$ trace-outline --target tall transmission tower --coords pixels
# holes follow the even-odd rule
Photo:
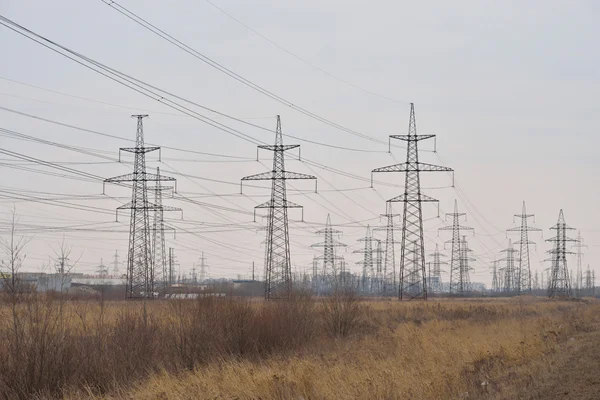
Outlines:
[[[445,217],[452,216],[453,220],[452,225],[446,226],[438,229],[444,231],[452,231],[452,238],[450,242],[452,247],[451,253],[450,272],[450,280],[449,291],[450,295],[456,295],[461,296],[465,295],[468,290],[468,274],[465,276],[465,270],[461,263],[461,231],[470,230],[474,229],[460,224],[460,218],[467,215],[464,213],[458,213],[457,201],[455,200],[453,213],[447,213]]]
[[[514,294],[519,293],[519,278],[517,269],[515,265],[515,254],[520,253],[514,249],[513,244],[511,239],[508,239],[508,247],[501,252],[506,253],[506,257],[498,261],[506,261],[504,272],[504,281],[503,292],[510,294]]]
[[[417,135],[416,121],[413,102],[411,105],[408,131],[408,135],[390,135],[390,138],[407,142],[407,151],[406,162],[375,169],[371,173],[382,172],[405,172],[405,193],[387,201],[392,202],[404,202],[401,247],[399,298],[403,300],[405,283],[404,278],[406,274],[410,274],[412,279],[418,271],[420,278],[418,284],[419,290],[415,290],[411,283],[411,292],[406,294],[409,299],[418,298],[427,299],[427,291],[422,209],[422,202],[438,202],[433,198],[421,193],[420,172],[427,172],[454,171],[450,168],[419,162],[418,145],[419,141],[436,137],[433,135]],[[416,251],[416,256],[411,253]]]
[[[118,275],[119,271],[119,259],[118,250],[115,250],[115,253],[113,261],[113,273],[116,275]]]
[[[499,261],[495,259],[492,263],[492,292],[496,293],[500,291],[501,289],[500,283],[498,277],[497,264],[498,266]]]
[[[476,260],[468,255],[474,251],[469,248],[468,242],[465,235],[463,235],[460,245],[460,274],[462,283],[460,287],[460,291],[463,295],[472,292],[472,287],[470,279],[470,272],[472,269],[470,266],[470,261],[474,261]]]
[[[374,253],[373,247],[373,243],[378,241],[372,237],[371,229],[370,226],[367,226],[366,237],[356,240],[364,243],[364,250],[355,250],[353,253],[363,254],[363,260],[355,263],[362,266],[362,270],[360,282],[360,288],[363,293],[367,293],[371,291],[371,284],[374,273],[373,253]]]
[[[440,253],[437,243],[433,254],[428,255],[434,259],[432,263],[433,267],[433,273],[431,274],[431,278],[430,287],[434,293],[441,293],[443,290],[443,284],[441,274],[442,273],[441,266],[449,264],[446,262],[441,260],[441,258],[446,256]]]
[[[520,245],[518,264],[518,267],[516,271],[516,291],[518,294],[525,293],[531,293],[532,288],[529,244],[535,244],[535,242],[529,241],[528,233],[532,231],[542,231],[539,228],[528,226],[528,218],[535,218],[534,214],[527,214],[525,201],[523,201],[522,212],[521,214],[515,214],[516,217],[521,219],[521,226],[509,229],[506,232],[520,232],[520,240],[514,244]]]
[[[208,274],[207,270],[209,266],[206,262],[207,258],[204,256],[204,252],[203,250],[202,255],[199,259],[200,263],[200,277],[199,281],[201,284],[205,282],[208,278]]]
[[[324,234],[324,241],[322,242],[311,245],[312,248],[323,248],[323,255],[316,258],[316,260],[321,260],[322,264],[322,284],[326,287],[320,287],[320,292],[325,291],[335,290],[340,282],[343,271],[341,271],[341,260],[342,258],[336,255],[336,247],[346,247],[346,244],[340,242],[334,238],[334,235],[339,235],[343,232],[333,229],[332,227],[330,215],[328,213],[325,228],[317,231],[316,234]]]
[[[121,151],[135,154],[133,173],[107,179],[103,183],[117,183],[132,182],[132,201],[116,209],[118,210],[131,209],[129,243],[127,265],[126,299],[152,298],[157,288],[154,275],[150,231],[149,211],[155,211],[158,207],[148,201],[147,182],[176,181],[173,178],[146,173],[146,166],[145,153],[161,149],[157,147],[146,147],[144,143],[143,120],[148,115],[132,115],[137,119],[136,146],[132,148],[120,148]]]
[[[393,214],[392,202],[386,202],[386,213],[381,215],[382,217],[386,217],[387,222],[384,227],[379,227],[372,229],[375,231],[385,231],[386,236],[384,246],[385,248],[383,254],[384,255],[382,276],[381,277],[381,290],[384,295],[395,295],[398,293],[397,284],[396,265],[395,256],[395,244],[398,243],[394,238],[394,233],[395,229],[394,218],[401,216],[398,214]]]
[[[582,249],[589,246],[585,245],[580,231],[578,231],[576,242],[572,247],[577,249],[577,261],[575,278],[574,287],[576,291],[576,295],[580,296],[583,289],[583,271],[582,269],[583,253]]]
[[[566,245],[568,241],[575,242],[576,240],[567,237],[567,230],[574,230],[566,224],[564,217],[563,211],[561,208],[557,224],[549,229],[556,231],[556,236],[546,240],[554,243],[554,248],[548,252],[551,254],[551,266],[550,271],[548,296],[552,298],[555,297],[563,297],[571,295],[571,290],[569,278],[569,273],[567,265],[567,254],[574,254],[568,251]]]
[[[265,285],[265,299],[280,298],[288,298],[292,291],[292,277],[289,238],[288,208],[301,208],[303,207],[287,200],[286,189],[286,180],[295,179],[316,179],[316,176],[286,171],[284,163],[284,152],[299,147],[299,145],[283,145],[280,116],[278,114],[275,141],[275,145],[261,145],[257,148],[273,151],[273,169],[270,171],[241,178],[243,182],[257,180],[270,180],[272,183],[270,200],[255,207],[268,209],[268,218],[266,234]]]
[[[585,273],[585,294],[588,296],[593,296],[594,294],[594,288],[595,284],[594,280],[594,271],[591,270],[589,264]]]
[[[181,208],[163,205],[162,200],[162,195],[163,191],[169,191],[175,189],[171,186],[163,186],[159,185],[148,187],[148,190],[154,190],[154,210],[152,246],[153,277],[156,286],[160,285],[165,293],[168,286],[168,281],[167,258],[165,240],[165,234],[164,211],[178,211],[183,212]],[[161,177],[160,169],[158,166],[155,172],[159,182]]]

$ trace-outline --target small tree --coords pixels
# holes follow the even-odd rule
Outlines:
[[[0,238],[0,248],[4,254],[0,264],[1,268],[0,272],[2,279],[2,289],[15,304],[18,299],[25,291],[26,287],[21,281],[18,274],[26,257],[23,253],[24,248],[29,243],[30,238],[17,236],[17,231],[18,219],[15,208],[14,207],[8,221],[10,229],[7,237]]]

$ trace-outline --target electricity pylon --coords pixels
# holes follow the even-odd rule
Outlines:
[[[395,244],[397,243],[394,238],[394,233],[395,229],[394,218],[399,216],[399,214],[394,214],[393,211],[391,202],[386,202],[386,213],[381,215],[387,219],[387,224],[383,227],[379,227],[372,229],[375,231],[385,231],[386,235],[382,276],[382,286],[381,290],[384,295],[397,293],[397,280],[395,260]]]
[[[594,279],[595,278],[593,272],[595,272],[591,270],[589,265],[588,264],[587,270],[585,274],[585,291],[587,296],[592,296],[594,293],[594,288],[595,284]]]
[[[472,288],[470,278],[470,272],[473,268],[470,267],[469,262],[472,261],[477,261],[468,255],[474,251],[469,248],[466,236],[463,235],[460,246],[460,273],[462,285],[459,289],[460,293],[464,295],[472,292]]]
[[[514,294],[518,293],[519,283],[518,272],[515,266],[515,255],[519,252],[513,248],[513,244],[511,239],[508,239],[508,247],[504,250],[502,250],[502,253],[506,253],[506,257],[498,261],[506,261],[504,272],[504,282],[503,291],[508,294]]]
[[[289,298],[292,292],[292,281],[288,218],[288,208],[302,208],[302,206],[287,200],[286,189],[286,180],[297,179],[316,179],[316,176],[286,171],[284,163],[284,152],[299,147],[299,145],[283,145],[280,116],[278,114],[274,145],[259,145],[258,148],[273,151],[273,167],[272,171],[256,174],[242,178],[242,181],[265,180],[271,180],[271,198],[266,202],[255,207],[255,209],[268,209],[268,219],[266,232],[265,271],[265,299]]]
[[[555,297],[567,297],[571,295],[571,290],[569,278],[569,273],[567,265],[567,254],[574,254],[566,250],[566,242],[575,242],[576,240],[567,237],[566,231],[575,229],[570,227],[565,222],[563,211],[561,208],[557,224],[549,229],[556,230],[556,236],[545,241],[554,242],[554,248],[548,252],[552,255],[550,272],[548,296],[552,298]]]
[[[583,273],[582,266],[583,254],[582,249],[589,246],[585,245],[580,231],[579,230],[576,242],[572,247],[577,249],[577,263],[575,277],[575,283],[574,288],[576,291],[576,295],[580,296],[581,292],[583,289]]]
[[[421,193],[420,172],[427,172],[454,171],[450,168],[419,162],[418,145],[419,141],[436,137],[433,135],[417,135],[414,106],[411,102],[408,135],[390,135],[390,138],[407,142],[407,154],[405,162],[372,170],[372,173],[381,172],[405,172],[405,193],[387,201],[404,203],[401,248],[399,297],[402,301],[404,295],[405,284],[404,280],[405,274],[411,274],[411,279],[418,269],[420,278],[419,289],[406,294],[409,299],[418,298],[427,299],[427,291],[423,227],[422,202],[437,202],[437,200]],[[410,284],[411,288],[415,285]]]
[[[535,218],[534,214],[526,214],[526,203],[523,200],[522,213],[520,214],[515,214],[516,217],[521,219],[521,226],[513,228],[507,230],[507,232],[520,232],[520,240],[514,243],[520,246],[518,263],[518,267],[516,271],[516,288],[517,294],[526,293],[531,293],[532,288],[531,281],[531,271],[529,245],[531,244],[535,244],[535,242],[529,241],[528,232],[535,231],[542,231],[539,228],[528,226],[528,218]]]
[[[167,258],[165,242],[165,234],[164,211],[178,211],[183,212],[181,208],[163,205],[162,200],[162,195],[163,191],[169,191],[175,189],[171,186],[165,186],[157,185],[155,186],[150,186],[146,189],[154,191],[154,210],[152,248],[153,277],[156,287],[161,287],[165,293],[168,286],[168,280]],[[159,181],[161,177],[160,169],[158,166],[156,170],[156,175]]]
[[[116,275],[118,275],[119,271],[119,259],[118,250],[115,250],[115,252],[113,264],[113,273]]]
[[[453,220],[452,225],[447,226],[437,229],[440,230],[452,230],[452,236],[451,243],[452,247],[450,267],[450,284],[449,291],[450,295],[456,295],[461,296],[465,294],[468,288],[468,275],[465,275],[465,270],[461,265],[461,231],[468,230],[473,230],[473,228],[466,226],[460,225],[460,217],[465,216],[467,214],[458,212],[457,202],[455,199],[454,209],[454,213],[447,213],[445,217],[452,216]]]
[[[150,231],[149,211],[155,211],[160,208],[148,200],[147,182],[175,181],[174,178],[147,173],[146,168],[145,154],[160,149],[160,147],[148,147],[144,146],[143,119],[146,115],[132,115],[137,119],[136,146],[132,148],[120,148],[121,151],[135,154],[133,173],[107,179],[103,183],[117,183],[132,182],[132,201],[117,208],[117,210],[131,209],[129,241],[127,267],[126,299],[153,298],[157,287],[154,277]]]
[[[202,285],[208,278],[208,271],[207,271],[209,267],[206,263],[206,258],[204,255],[204,251],[202,251],[202,255],[199,259],[200,263],[200,281],[199,281]]]
[[[433,257],[433,272],[431,276],[431,280],[430,285],[431,288],[434,293],[438,293],[442,292],[442,280],[441,275],[442,271],[441,269],[441,265],[447,265],[448,263],[441,260],[441,257],[445,257],[439,250],[437,243],[436,245],[434,253],[430,254],[430,257]]]
[[[339,262],[342,258],[336,255],[335,247],[346,247],[346,244],[340,242],[334,238],[334,234],[340,235],[342,231],[333,229],[331,223],[330,215],[328,213],[325,228],[318,231],[315,233],[324,235],[324,241],[322,242],[311,245],[312,248],[323,248],[323,255],[315,258],[315,262],[320,259],[322,263],[322,278],[319,292],[328,291],[332,289],[336,289],[341,279],[341,274],[344,272],[337,266],[342,264]],[[324,285],[327,287],[322,287]]]
[[[370,226],[367,226],[366,237],[356,240],[364,243],[364,250],[355,250],[353,253],[363,254],[363,260],[355,263],[362,266],[362,274],[360,282],[360,287],[362,292],[365,293],[370,292],[372,279],[374,270],[373,255],[374,252],[373,247],[373,243],[378,241],[372,237]]]
[[[497,266],[499,262],[498,260],[494,259],[494,261],[492,261],[492,292],[496,293],[500,291],[500,286],[498,276]]]

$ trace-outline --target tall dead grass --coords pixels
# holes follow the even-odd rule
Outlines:
[[[38,296],[27,296],[0,309],[0,398],[20,399],[45,398],[197,398],[283,399],[294,398],[344,399],[359,398],[447,398],[444,394],[460,395],[481,378],[478,371],[489,367],[489,360],[500,360],[504,363],[519,363],[548,351],[574,331],[589,328],[588,305],[532,301],[520,304],[498,301],[490,303],[444,302],[435,303],[361,302],[351,293],[343,293],[320,302],[300,294],[285,302],[256,302],[227,298],[141,302],[66,301]]]

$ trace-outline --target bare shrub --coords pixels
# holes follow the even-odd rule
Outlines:
[[[322,304],[323,311],[325,318],[324,318],[327,329],[330,335],[337,337],[345,337],[351,334],[355,329],[358,324],[361,312],[361,307],[358,296],[354,290],[350,288],[343,288],[335,291],[332,296],[324,300]]]

